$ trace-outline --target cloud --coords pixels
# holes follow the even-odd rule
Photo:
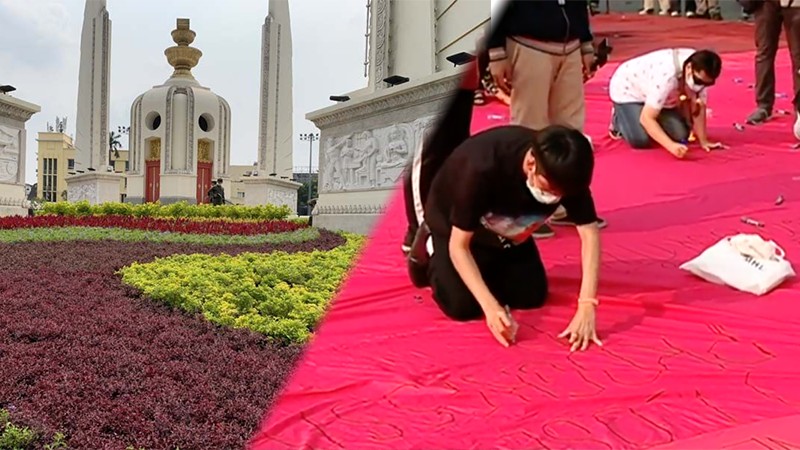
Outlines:
[[[3,19],[3,25],[0,29],[0,57],[6,64],[23,65],[38,69],[58,67],[63,61],[63,56],[77,41],[74,35],[74,28],[67,26],[70,22],[70,14],[63,1],[49,0],[0,0],[0,15]]]

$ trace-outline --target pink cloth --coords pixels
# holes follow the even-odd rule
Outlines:
[[[408,281],[400,248],[406,224],[399,191],[280,399],[252,440],[252,449],[301,448],[458,448],[639,449],[671,444],[684,449],[681,441],[705,435],[702,448],[738,444],[743,436],[730,430],[761,422],[758,434],[766,441],[789,421],[797,429],[800,406],[800,283],[793,280],[761,299],[701,281],[677,267],[726,235],[757,231],[783,246],[790,261],[800,262],[800,154],[792,150],[791,117],[780,117],[762,127],[736,131],[731,124],[743,121],[752,108],[752,54],[726,56],[723,76],[711,94],[711,136],[733,146],[730,150],[709,153],[694,149],[686,161],[678,161],[663,150],[634,151],[606,137],[610,106],[604,87],[613,68],[608,66],[588,87],[588,129],[598,149],[594,190],[601,215],[610,225],[602,232],[604,253],[598,325],[605,347],[570,355],[566,345],[555,338],[572,316],[581,278],[579,241],[573,228],[558,228],[556,237],[539,243],[551,282],[552,298],[542,310],[514,313],[521,324],[517,345],[505,350],[495,342],[483,322],[457,323],[444,318],[426,291],[415,290]],[[476,111],[476,129],[504,123],[508,110],[494,103]],[[790,68],[785,49],[780,51],[778,90],[790,88]],[[739,221],[744,214],[767,225],[759,231]],[[790,110],[790,99],[779,97],[777,107]],[[785,434],[795,441],[788,448],[800,446],[800,436]],[[780,194],[786,199],[780,207],[773,204]]]

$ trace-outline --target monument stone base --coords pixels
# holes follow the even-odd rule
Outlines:
[[[180,202],[184,202],[190,204],[197,204],[197,177],[192,174],[169,174],[160,176],[159,185],[160,191],[158,203],[164,205],[172,204]],[[145,177],[141,175],[127,175],[128,180],[126,202],[132,204],[141,204],[145,203],[144,191]],[[226,185],[225,180],[222,185]]]
[[[26,173],[26,157],[27,153],[26,144],[27,135],[25,125],[32,115],[40,111],[40,106],[15,98],[8,94],[0,94],[0,216],[27,215],[27,209],[28,205],[25,187]]]
[[[302,186],[302,183],[279,179],[266,177],[254,177],[252,178],[245,178],[241,180],[244,186],[245,195],[244,200],[245,206],[253,206],[269,204],[280,206],[288,206],[291,210],[293,215],[297,214],[298,189]]]
[[[460,81],[460,70],[453,69],[393,87],[382,89],[306,115],[320,130],[320,195],[313,213],[313,224],[318,227],[362,234],[367,234],[377,219],[385,210],[387,202],[394,192],[410,159],[432,129],[440,112],[451,101]]]
[[[93,205],[97,205],[105,203],[121,202],[120,182],[124,175],[111,172],[91,172],[82,174],[73,175],[66,178],[67,186],[67,199],[71,202],[87,201]]]
[[[25,194],[25,187],[14,184],[8,184],[0,183],[0,217],[17,216],[27,216],[29,203]]]

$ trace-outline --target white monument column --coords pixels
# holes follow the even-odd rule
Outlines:
[[[106,0],[86,0],[81,41],[75,146],[77,150],[75,169],[77,174],[66,178],[68,189],[68,200],[73,201],[87,200],[93,204],[120,201],[120,179],[123,175],[114,173],[109,163],[109,126],[110,68],[111,25],[106,5]]]
[[[297,198],[297,191],[301,184],[291,181],[293,177],[293,117],[292,44],[289,7],[289,0],[270,0],[266,19],[262,29],[260,113],[257,172],[251,177],[243,180],[245,187],[245,204],[250,205],[268,204],[286,205],[296,212]]]
[[[368,233],[377,217],[385,210],[386,202],[394,193],[408,161],[433,128],[441,111],[451,100],[459,84],[461,70],[446,59],[462,52],[473,53],[478,35],[488,25],[490,18],[490,0],[460,0],[456,2],[437,0],[369,0],[369,82],[365,88],[348,94],[350,100],[305,115],[320,129],[319,184],[319,198],[313,213],[315,226],[359,233]],[[392,86],[382,80],[392,76],[402,76],[408,81]]]
[[[41,110],[39,106],[21,100],[6,94],[0,94],[0,216],[27,215],[28,203],[26,197],[25,185],[26,171],[26,133],[25,124],[33,115]]]

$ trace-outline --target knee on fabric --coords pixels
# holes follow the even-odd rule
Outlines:
[[[440,304],[440,308],[447,317],[455,321],[464,322],[476,320],[483,316],[483,311],[477,303],[475,305],[453,304],[444,305]]]
[[[660,123],[665,133],[675,142],[684,142],[688,140],[690,134],[690,130],[688,124],[681,117],[665,117]]]
[[[651,147],[651,143],[649,135],[645,133],[637,133],[632,136],[625,136],[624,138],[627,143],[634,149],[647,149]]]
[[[516,309],[537,309],[542,307],[547,299],[549,291],[546,279],[542,282],[538,282],[534,285],[531,288],[524,297],[516,300],[515,304],[508,305]]]

